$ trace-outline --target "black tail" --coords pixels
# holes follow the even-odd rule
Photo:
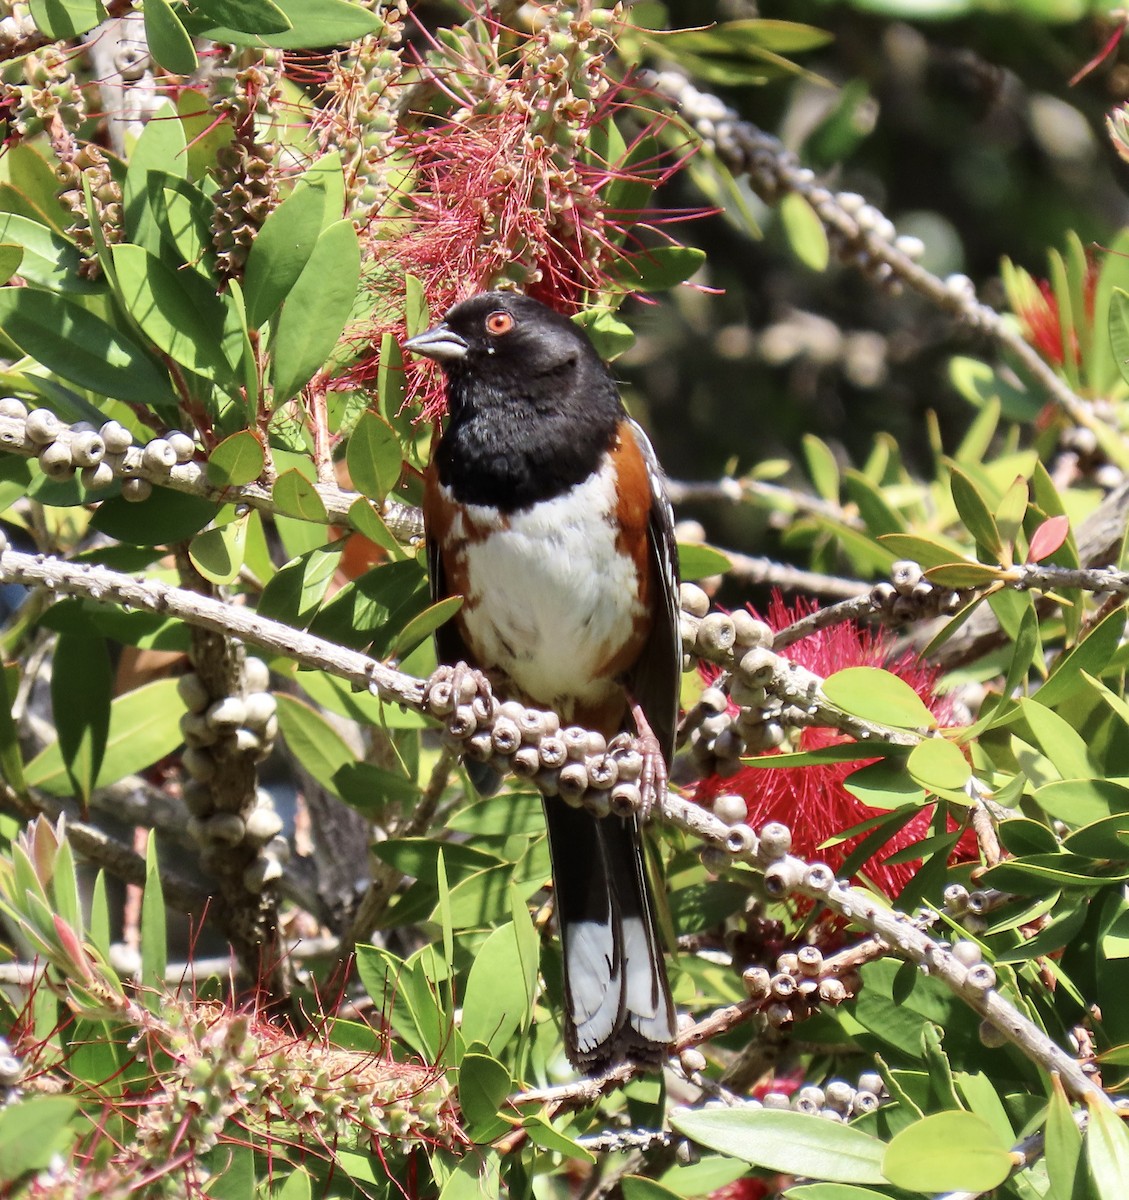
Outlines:
[[[553,871],[554,889],[564,956],[565,1034],[568,1057],[577,1068],[594,1075],[621,1061],[657,1067],[666,1059],[675,1036],[675,1015],[656,927],[637,818],[597,818],[584,809],[572,808],[559,798],[544,799]]]

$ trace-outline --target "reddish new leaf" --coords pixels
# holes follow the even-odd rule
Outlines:
[[[1027,562],[1032,563],[1040,562],[1056,552],[1064,543],[1069,532],[1069,520],[1064,514],[1050,517],[1039,525],[1030,538]]]

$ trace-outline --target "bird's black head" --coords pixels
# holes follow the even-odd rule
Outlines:
[[[456,489],[467,499],[489,495],[492,504],[504,496],[511,507],[539,492],[580,480],[597,465],[624,414],[616,384],[582,328],[534,299],[510,292],[494,291],[479,294],[453,307],[439,325],[405,342],[405,348],[438,361],[447,375],[448,426],[437,456],[443,482],[454,481],[457,474],[473,475],[476,483]]]

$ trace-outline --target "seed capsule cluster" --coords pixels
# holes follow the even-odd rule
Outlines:
[[[757,965],[747,967],[742,973],[742,982],[749,999],[762,1002],[760,1010],[770,1026],[783,1029],[812,1015],[821,1004],[837,1006],[847,1000],[856,989],[857,979],[845,980],[826,967],[822,951],[815,945],[804,945],[793,951],[788,951],[777,956],[774,970]]]
[[[254,806],[242,813],[216,810],[211,784],[229,754],[250,754],[259,762],[269,756],[278,732],[277,702],[269,690],[269,670],[260,659],[245,659],[243,693],[214,699],[208,692],[199,675],[189,672],[178,679],[178,692],[187,710],[179,722],[186,748],[181,759],[188,777],[182,794],[190,814],[188,832],[204,851],[247,845],[257,851],[244,872],[243,881],[248,890],[258,894],[280,877],[290,854],[289,842],[282,834],[283,824],[266,789],[256,789]]]
[[[602,735],[577,727],[562,727],[555,713],[532,710],[513,702],[498,703],[484,676],[462,664],[440,667],[425,684],[425,709],[444,722],[444,737],[449,746],[477,762],[495,761],[521,778],[530,779],[545,795],[558,796],[574,807],[584,807],[599,816],[634,813],[642,807],[643,756],[625,739],[608,742]]]
[[[964,605],[972,594],[968,591],[957,590],[937,585],[925,578],[921,565],[911,560],[903,560],[894,563],[891,569],[891,580],[877,583],[870,591],[870,601],[873,611],[891,623],[905,623],[955,613]]]
[[[17,397],[0,397],[0,416],[20,422],[17,433],[8,428],[0,432],[0,447],[11,447],[34,453],[45,475],[63,482],[78,473],[83,487],[89,491],[104,490],[120,477],[122,496],[127,500],[142,501],[152,493],[152,480],[167,477],[174,467],[194,458],[196,444],[188,434],[176,430],[153,439],[139,449],[133,448],[133,434],[116,420],[107,421],[97,429],[86,423],[68,425],[60,421],[50,410],[42,408],[29,411]]]
[[[867,1072],[860,1075],[856,1085],[841,1079],[832,1079],[821,1085],[803,1085],[790,1094],[780,1091],[767,1091],[760,1100],[751,1102],[754,1106],[772,1109],[788,1109],[806,1114],[817,1115],[829,1120],[843,1122],[874,1111],[890,1099],[882,1078],[877,1072]]]

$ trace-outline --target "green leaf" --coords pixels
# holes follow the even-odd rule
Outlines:
[[[983,884],[1021,895],[1044,896],[1056,890],[1071,888],[1085,888],[1094,889],[1107,882],[1121,882],[1129,878],[1129,863],[1111,864],[1099,864],[1087,856],[1065,853],[1052,854],[1031,854],[1022,858],[1003,862],[985,871],[982,877]]]
[[[962,751],[952,742],[944,738],[936,737],[924,740],[911,751],[906,764],[909,774],[922,786],[935,794],[951,796],[954,792],[963,797],[963,791],[972,774],[969,764]]]
[[[244,567],[250,513],[245,511],[243,515],[218,527],[199,533],[189,544],[189,557],[199,572],[211,582],[220,585],[231,583]]]
[[[254,35],[287,33],[292,27],[292,22],[283,10],[269,0],[194,0],[194,7],[220,24],[240,32]]]
[[[700,543],[679,543],[678,553],[681,578],[688,581],[699,580],[723,574],[729,571],[732,564],[728,556],[716,548]]]
[[[623,255],[615,260],[609,272],[610,281],[627,291],[655,292],[670,289],[691,277],[705,261],[707,255],[697,248],[673,245],[667,245]]]
[[[1085,740],[1062,716],[1033,699],[1020,698],[1017,703],[1039,748],[1063,778],[1080,778],[1100,775],[1090,760]]]
[[[385,549],[394,560],[403,560],[407,555],[405,549],[397,540],[385,522],[382,515],[372,503],[363,497],[358,497],[350,507],[348,517],[353,528],[371,541]]]
[[[880,535],[878,539],[882,545],[899,558],[916,561],[925,569],[951,564],[964,555],[963,549],[955,542],[935,540],[914,535],[893,533]]]
[[[280,1189],[273,1196],[273,1200],[312,1200],[312,1184],[310,1175],[299,1167],[288,1167],[290,1173]]]
[[[492,931],[477,951],[467,979],[462,999],[463,1010],[462,1031],[467,1042],[481,1042],[494,1054],[502,1053],[518,1029],[527,1027],[532,1011],[532,996],[519,951],[514,924],[505,924]]]
[[[14,667],[0,667],[0,777],[20,796],[25,795],[27,790],[18,730],[11,709],[19,684],[19,668]]]
[[[910,685],[888,671],[871,667],[852,667],[836,672],[825,680],[822,690],[828,699],[844,711],[866,720],[899,728],[912,729],[922,728],[931,729],[937,727],[937,720]]]
[[[87,293],[104,290],[104,285],[81,277],[78,272],[82,260],[77,247],[67,238],[44,225],[15,213],[0,211],[0,243],[10,244],[22,248],[22,256],[15,261],[21,276],[27,281],[55,292]]]
[[[313,708],[286,694],[277,694],[279,727],[288,747],[295,757],[316,781],[333,793],[338,795],[334,777],[338,770],[357,761],[356,756],[329,722]]]
[[[360,271],[360,248],[352,220],[343,220],[331,226],[320,235],[304,268],[283,302],[271,343],[272,358],[271,373],[276,405],[294,397],[325,362],[334,349],[352,312]]]
[[[678,1194],[669,1188],[654,1180],[637,1175],[625,1175],[620,1178],[620,1186],[625,1200],[678,1200]]]
[[[1126,1180],[1129,1180],[1129,1131],[1104,1098],[1087,1095],[1087,1102],[1090,1118],[1085,1140],[1090,1175],[1097,1191],[1097,1200],[1123,1200]]]
[[[820,272],[826,270],[831,255],[826,230],[820,218],[807,200],[797,192],[788,192],[779,205],[779,210],[784,232],[793,251],[801,262],[812,270]]]
[[[313,484],[296,468],[292,468],[279,475],[272,489],[272,499],[279,512],[309,522],[322,523],[328,518],[324,502]]]
[[[890,810],[923,804],[925,797],[924,788],[912,778],[906,767],[906,759],[892,758],[876,762],[855,770],[845,777],[842,784],[846,790],[871,808]]]
[[[329,550],[319,548],[308,552],[279,569],[263,591],[257,610],[261,615],[300,628],[306,628],[317,612],[325,597],[341,559],[341,553],[339,549]]]
[[[399,439],[389,423],[372,411],[364,411],[349,438],[346,454],[346,462],[353,485],[365,496],[376,501],[382,501],[397,483],[402,467],[402,452]]]
[[[404,657],[454,615],[463,605],[463,596],[451,596],[426,608],[420,613],[407,621],[393,639],[388,650],[389,655]]]
[[[1075,1193],[1075,1184],[1082,1147],[1082,1135],[1074,1119],[1070,1104],[1067,1099],[1059,1075],[1050,1076],[1053,1089],[1048,1107],[1045,1134],[1045,1156],[1048,1176],[1050,1183],[1049,1200],[1071,1200]]]
[[[464,1055],[459,1065],[458,1097],[460,1109],[467,1123],[467,1130],[473,1142],[489,1143],[512,1127],[511,1123],[500,1116],[498,1111],[505,1102],[512,1087],[511,1073],[494,1057],[471,1051]]]
[[[271,212],[256,236],[247,259],[244,280],[248,322],[252,328],[259,328],[273,316],[298,280],[307,264],[322,231],[327,199],[328,174],[315,171],[316,164],[281,204]]]
[[[783,1194],[786,1200],[887,1200],[887,1194],[846,1184],[818,1183],[791,1187]]]
[[[101,502],[91,524],[99,531],[119,541],[136,546],[165,545],[187,540],[216,517],[220,506],[213,501],[157,487],[145,501],[133,502],[117,497]]]
[[[183,704],[177,695],[175,679],[167,678],[147,684],[115,699],[110,707],[110,720],[105,749],[96,786],[105,786],[151,765],[181,745],[179,719],[183,712]],[[26,767],[27,783],[56,795],[67,795],[71,785],[67,776],[58,742],[49,743]]]
[[[140,940],[142,999],[152,1011],[157,1012],[164,1002],[165,972],[167,965],[167,924],[155,833],[151,830],[147,837],[145,886],[142,901]]]
[[[1097,779],[1087,777],[1050,782],[1038,788],[1034,792],[1035,802],[1050,816],[1074,826],[1086,826],[1116,813],[1129,812],[1129,779]]]
[[[22,1095],[18,1101],[0,1109],[0,1183],[13,1184],[26,1173],[46,1169],[56,1155],[64,1152],[75,1136],[68,1125],[78,1106],[77,1101],[69,1096],[53,1095]]]
[[[830,503],[838,504],[840,496],[840,474],[838,461],[830,447],[824,441],[813,434],[808,433],[803,435],[802,444],[806,464],[818,495]]]
[[[113,676],[106,644],[100,637],[61,634],[56,644],[51,683],[53,708],[59,747],[68,776],[83,806],[87,805],[104,758],[109,732]]]
[[[202,277],[191,271],[174,271],[153,254],[136,245],[122,244],[111,247],[118,291],[127,310],[142,330],[162,352],[191,371],[217,382],[227,382],[242,354],[242,343],[227,326],[227,311],[222,300]]]
[[[568,1158],[579,1162],[592,1164],[596,1161],[594,1155],[579,1143],[557,1130],[544,1119],[536,1115],[527,1115],[521,1123],[533,1144],[544,1150],[561,1154]]]
[[[978,544],[996,563],[1003,563],[1004,550],[1000,534],[990,508],[971,478],[954,464],[950,464],[950,483],[953,499],[963,522]]]
[[[1038,691],[1038,702],[1048,707],[1054,708],[1085,682],[1080,673],[1098,676],[1107,668],[1121,641],[1126,623],[1126,608],[1120,606],[1107,614],[1100,622],[1089,629],[1085,637],[1057,660],[1048,678]]]
[[[98,0],[29,0],[29,9],[37,27],[52,40],[69,40],[87,32],[107,19],[106,11]]]
[[[101,319],[68,299],[32,288],[7,288],[0,290],[0,328],[25,353],[68,382],[115,399],[160,408],[175,407],[177,402],[166,372],[155,363],[142,348]]]
[[[245,429],[232,434],[219,443],[208,457],[207,470],[208,483],[218,487],[239,487],[257,480],[265,467],[265,454],[262,443],[253,430]]]
[[[21,246],[6,242],[0,241],[0,285],[6,284],[16,272],[23,258],[24,250]]]
[[[585,330],[600,357],[606,361],[611,361],[631,348],[635,340],[634,331],[611,310],[606,308],[590,308],[574,316],[573,320]]]
[[[197,70],[199,63],[192,41],[179,18],[166,0],[147,0],[143,8],[146,40],[154,58],[165,70],[177,75],[191,75]]]
[[[164,104],[151,116],[133,148],[122,187],[126,227],[132,241],[145,249],[158,252],[161,234],[155,225],[150,205],[149,180],[151,172],[163,172],[182,179],[187,179],[186,138],[184,128],[171,104]]]
[[[880,1167],[885,1146],[878,1139],[850,1126],[832,1124],[818,1117],[787,1111],[764,1109],[731,1108],[722,1110],[674,1111],[669,1115],[672,1127],[702,1146],[774,1171],[836,1182],[882,1183],[886,1181]]]
[[[1109,312],[1109,337],[1114,361],[1124,381],[1129,382],[1129,293],[1115,286],[1110,297]]]
[[[1012,1163],[1009,1148],[1001,1144],[992,1126],[974,1113],[949,1111],[930,1115],[898,1132],[888,1146],[882,1162],[882,1170],[888,1180],[896,1186],[917,1192],[934,1192],[955,1190],[988,1191],[1000,1185],[1011,1173]]]
[[[265,31],[244,32],[225,25],[216,26],[206,17],[199,18],[190,25],[195,35],[238,45],[262,46],[298,50],[323,48],[360,39],[370,34],[379,33],[383,19],[377,14],[361,8],[347,0],[278,0],[276,6],[292,24],[286,32],[270,33]]]

